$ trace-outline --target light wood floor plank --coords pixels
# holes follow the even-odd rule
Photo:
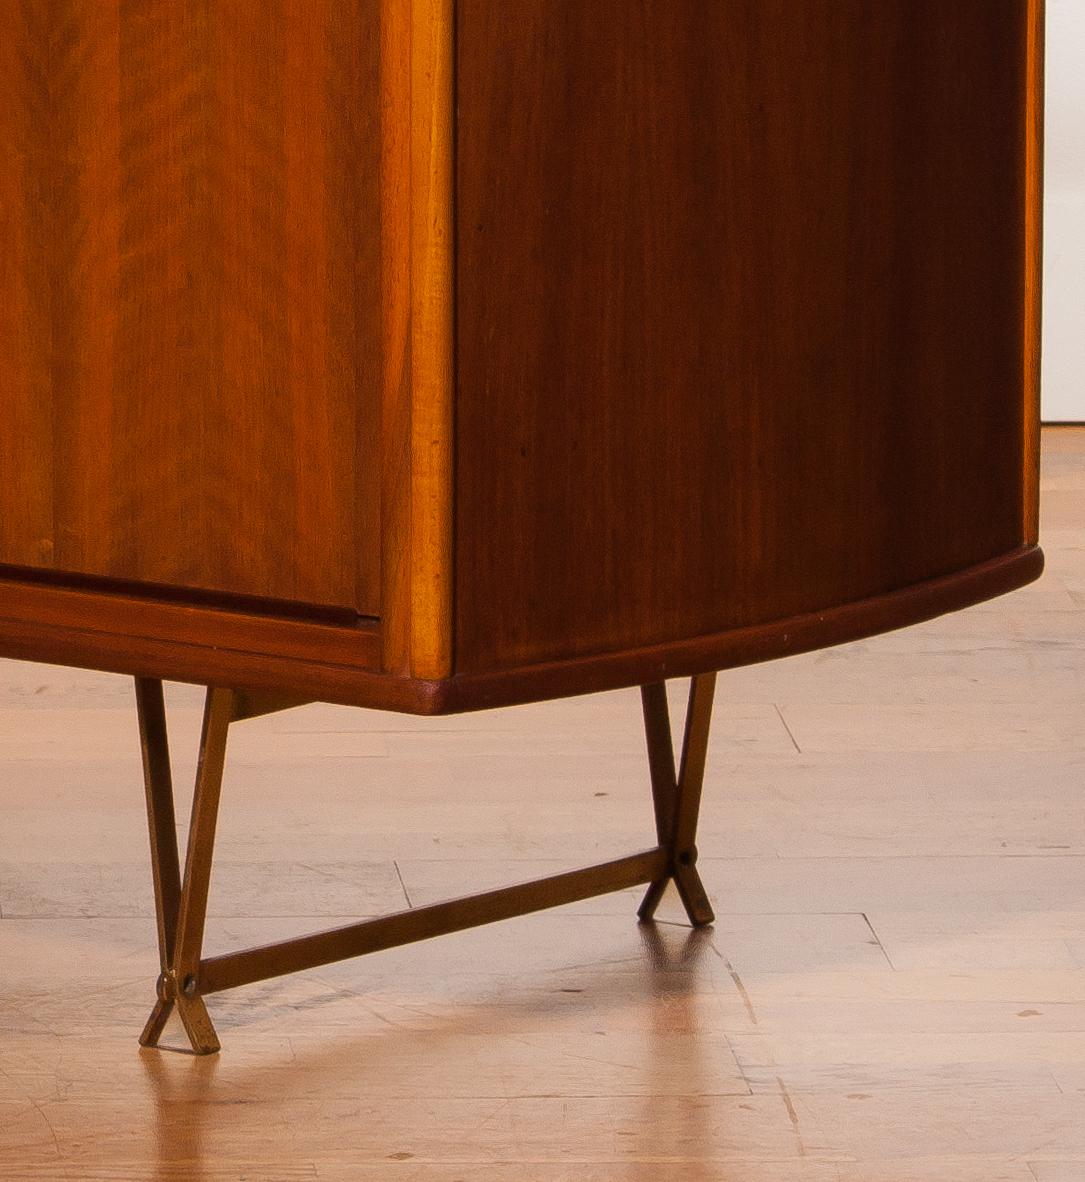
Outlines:
[[[1043,529],[1049,567],[1041,583],[978,608],[872,640],[722,675],[702,811],[701,869],[718,914],[713,930],[691,933],[669,896],[654,927],[635,924],[633,891],[219,995],[209,1001],[226,1049],[217,1060],[139,1052],[134,1040],[151,1004],[157,965],[139,759],[129,682],[109,675],[2,661],[0,676],[0,1182],[842,1182],[1083,1182],[1085,1175],[1085,430],[1045,432]],[[246,723],[232,736],[206,944],[218,952],[621,854],[651,843],[652,816],[636,692],[632,691],[435,721],[318,705]],[[182,818],[201,713],[198,688],[168,686]]]

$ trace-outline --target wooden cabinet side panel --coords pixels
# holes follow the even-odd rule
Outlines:
[[[1013,552],[1025,537],[1023,373],[1027,27],[1036,10],[1022,0],[758,0],[551,3],[546,0],[457,0],[457,217],[456,668],[463,673],[651,644],[764,623],[865,599]]]
[[[0,256],[5,292],[0,311],[0,563],[354,608],[363,615],[379,612],[380,229],[378,72],[379,0],[109,0],[0,5]]]

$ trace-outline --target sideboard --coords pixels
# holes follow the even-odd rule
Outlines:
[[[490,0],[41,0],[0,9],[0,655],[119,672],[136,678],[161,952],[157,1005],[142,1039],[154,1044],[175,1007],[199,1052],[219,1046],[202,998],[221,988],[639,883],[648,883],[644,920],[673,879],[694,923],[711,921],[694,843],[715,672],[898,628],[1017,588],[1040,574],[1037,522],[1042,5],[1036,0]],[[316,700],[434,715],[625,687],[642,687],[658,834],[651,848],[616,862],[226,957],[204,957],[202,940],[227,731],[238,720]],[[195,804],[184,866],[176,846],[162,679],[209,686]],[[675,763],[663,683],[693,678],[683,757]]]

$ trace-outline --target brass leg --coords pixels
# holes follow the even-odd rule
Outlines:
[[[680,770],[676,773],[665,684],[657,683],[642,686],[642,697],[657,833],[660,847],[669,854],[667,873],[651,882],[638,911],[641,921],[652,920],[669,879],[673,879],[690,920],[695,927],[713,923],[714,915],[696,868],[697,853],[695,843],[700,802],[706,759],[716,674],[695,676],[691,681]]]
[[[677,796],[677,785],[667,692],[665,682],[643,685],[641,691],[646,740],[658,843],[668,854],[668,871],[650,884],[638,911],[639,918],[644,921],[650,920],[654,915],[671,877],[671,836]]]
[[[210,993],[489,923],[647,883],[650,887],[639,910],[641,920],[651,920],[667,882],[673,879],[693,926],[711,924],[714,916],[696,870],[695,838],[715,683],[715,674],[692,679],[680,770],[676,772],[664,684],[645,685],[642,690],[657,832],[656,847],[600,864],[207,959],[202,951],[216,824],[230,723],[303,704],[301,699],[216,688],[208,689],[183,877],[180,870],[162,683],[153,679],[136,679],[136,690],[148,813],[160,960],[157,1001],[139,1039],[143,1046],[158,1046],[168,1018],[176,1009],[195,1054],[216,1053],[220,1045],[203,999]]]
[[[143,764],[161,969],[164,974],[172,963],[180,892],[180,878],[172,782],[162,684],[160,680],[136,679],[136,696]]]
[[[176,1008],[195,1054],[208,1054],[219,1050],[218,1038],[197,987],[207,904],[215,831],[229,725],[234,716],[234,696],[232,690],[208,689],[183,881],[180,877],[168,744],[161,681],[137,678],[136,691],[146,789],[161,969],[158,985],[158,999],[139,1039],[143,1046],[156,1046],[172,1010]]]

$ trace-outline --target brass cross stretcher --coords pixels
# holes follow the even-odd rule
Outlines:
[[[662,682],[641,687],[657,839],[653,848],[605,863],[223,955],[204,957],[203,945],[214,843],[229,728],[233,723],[302,705],[307,701],[217,687],[208,687],[183,875],[179,855],[162,681],[137,677],[136,691],[147,803],[161,971],[157,987],[158,998],[139,1040],[143,1046],[157,1046],[171,1012],[176,1009],[195,1054],[211,1054],[221,1047],[204,1001],[207,994],[648,883],[638,914],[641,921],[651,921],[667,884],[672,878],[693,926],[709,925],[715,918],[696,868],[696,831],[706,758],[716,674],[692,678],[680,767],[676,770],[666,690]]]

